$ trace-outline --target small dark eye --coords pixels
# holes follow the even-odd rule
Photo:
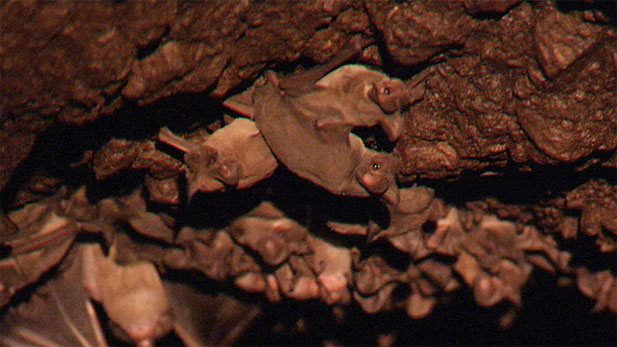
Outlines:
[[[380,169],[381,167],[381,165],[377,163],[374,163],[372,166],[372,170],[376,171]]]
[[[384,88],[383,92],[385,95],[389,95],[390,93],[390,89],[388,88]]]

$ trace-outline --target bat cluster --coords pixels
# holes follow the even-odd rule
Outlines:
[[[247,324],[260,310],[230,297],[211,297],[188,285],[166,280],[164,275],[172,271],[187,270],[230,283],[250,293],[262,293],[269,301],[318,299],[330,305],[356,302],[368,313],[403,308],[411,318],[428,316],[437,302],[465,284],[471,288],[479,305],[492,306],[506,300],[515,312],[521,303],[521,291],[534,266],[555,273],[576,277],[581,291],[616,312],[617,280],[608,273],[595,273],[568,265],[571,255],[559,250],[554,239],[539,232],[535,227],[504,220],[483,212],[449,206],[435,197],[432,189],[418,186],[399,188],[395,179],[400,164],[395,155],[366,148],[361,138],[351,132],[353,128],[380,126],[390,141],[396,141],[403,131],[403,110],[422,95],[400,81],[361,65],[338,66],[358,51],[360,46],[351,44],[328,64],[283,78],[270,71],[248,91],[225,101],[225,105],[251,118],[238,118],[211,134],[194,139],[180,137],[163,127],[157,139],[184,152],[184,165],[158,151],[152,141],[137,143],[115,139],[98,152],[93,162],[98,179],[124,167],[148,169],[144,185],[151,201],[176,205],[182,200],[175,175],[183,170],[186,178],[186,196],[190,202],[197,194],[247,189],[273,175],[280,163],[296,175],[336,195],[358,198],[376,197],[388,212],[389,224],[383,228],[377,223],[348,223],[335,220],[305,225],[288,217],[277,204],[265,197],[257,206],[221,227],[201,228],[178,224],[173,215],[150,212],[140,188],[125,196],[90,202],[83,187],[71,195],[63,188],[56,196],[28,205],[0,219],[0,246],[9,253],[0,260],[0,307],[7,306],[17,292],[36,282],[50,270],[60,274],[36,289],[30,300],[11,306],[3,317],[0,341],[3,345],[37,344],[107,345],[92,302],[98,302],[110,322],[110,330],[119,338],[146,347],[172,331],[187,345],[231,344],[238,335],[237,324]],[[386,257],[340,241],[348,237],[364,237],[369,242],[383,242],[404,255],[406,261],[394,265]],[[60,319],[50,323],[50,314],[41,312],[57,312]],[[137,235],[149,242],[135,242]],[[81,240],[82,233],[95,236]],[[207,312],[201,318],[194,312]],[[504,326],[511,315],[505,315]]]
[[[12,304],[3,316],[0,341],[5,345],[65,343],[71,345],[107,345],[93,303],[98,302],[108,320],[111,331],[117,338],[144,346],[150,345],[172,331],[189,346],[232,343],[239,332],[235,327],[249,322],[260,312],[257,307],[226,296],[207,295],[191,285],[167,280],[167,275],[176,271],[193,271],[213,280],[230,283],[247,292],[260,293],[273,303],[286,298],[297,300],[318,299],[330,305],[348,305],[354,301],[368,313],[399,309],[405,310],[411,318],[420,318],[429,314],[437,303],[465,285],[470,287],[478,304],[486,307],[507,301],[514,313],[521,304],[521,290],[528,280],[533,267],[575,278],[581,291],[597,300],[597,309],[616,310],[617,279],[607,271],[595,272],[569,265],[570,253],[559,250],[553,238],[539,232],[535,227],[507,221],[476,211],[447,206],[426,187],[402,188],[398,212],[391,224],[398,232],[383,234],[394,248],[407,255],[408,262],[395,264],[379,253],[367,252],[360,247],[347,245],[333,234],[319,233],[289,218],[272,202],[264,201],[223,228],[198,228],[184,225],[176,233],[177,221],[170,216],[148,212],[140,189],[122,197],[102,199],[95,204],[89,203],[84,187],[71,195],[63,188],[56,196],[28,205],[5,216],[1,245],[11,252],[0,261],[0,306],[8,305],[16,293],[38,281],[48,272],[55,271],[55,276],[36,288],[28,301]],[[370,235],[378,226],[330,222],[326,225],[341,235]],[[506,314],[502,323],[506,325],[513,315]],[[135,242],[138,237],[146,238],[147,242]],[[435,227],[431,232],[426,232],[428,225]]]
[[[109,321],[108,327],[119,340],[142,346],[149,346],[173,330],[187,346],[231,344],[241,332],[235,326],[248,324],[260,311],[257,306],[241,302],[230,296],[207,294],[190,285],[161,279],[160,274],[165,272],[161,266],[165,249],[152,246],[136,247],[129,235],[122,232],[127,228],[162,242],[172,242],[173,231],[159,215],[145,211],[145,202],[138,191],[121,198],[100,200],[96,205],[89,204],[84,187],[69,196],[67,189],[62,189],[54,196],[29,205],[6,216],[0,233],[2,247],[9,250],[8,256],[0,261],[0,307],[11,304],[2,317],[0,332],[0,345],[7,346],[40,345],[107,346],[107,341],[93,302],[99,302]],[[55,276],[35,288],[28,301],[13,303],[15,294],[39,281],[48,272],[55,272]],[[81,235],[96,235],[95,239],[82,239]]]
[[[390,153],[379,152],[366,148],[361,138],[351,132],[353,128],[380,125],[390,141],[396,141],[403,131],[402,110],[419,98],[418,93],[409,91],[402,81],[360,65],[347,65],[329,72],[361,49],[358,43],[353,42],[346,46],[328,63],[305,72],[281,79],[271,70],[248,91],[225,101],[224,105],[253,119],[238,118],[197,144],[172,134],[166,127],[161,130],[157,139],[185,152],[187,195],[190,200],[196,192],[226,191],[226,187],[247,188],[272,175],[279,161],[295,174],[337,195],[356,197],[379,196],[387,206],[393,217],[405,213],[405,207],[399,208],[399,191],[395,178],[400,166],[399,159]],[[397,233],[395,223],[388,233]]]

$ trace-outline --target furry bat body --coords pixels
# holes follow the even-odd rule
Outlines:
[[[201,144],[194,143],[174,135],[166,128],[161,129],[159,140],[185,152],[186,173],[188,186],[188,195],[190,199],[196,192],[209,192],[224,191],[226,186],[233,186],[239,189],[249,188],[259,181],[268,177],[274,172],[278,164],[253,121],[244,118],[240,118],[235,120],[228,125],[216,131]]]

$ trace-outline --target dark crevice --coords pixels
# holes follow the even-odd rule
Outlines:
[[[431,180],[421,179],[415,182],[420,185],[425,185],[435,189],[437,197],[443,198],[447,202],[463,207],[466,202],[492,197],[506,204],[535,204],[541,201],[547,201],[571,191],[578,186],[592,179],[605,179],[610,183],[615,184],[617,180],[614,174],[614,169],[600,166],[594,166],[578,172],[575,164],[560,164],[553,166],[531,165],[528,172],[519,170],[524,166],[518,165],[512,165],[497,169],[499,174],[488,176],[482,176],[476,172],[465,172],[452,180]]]
[[[617,5],[614,1],[608,0],[586,1],[559,0],[555,1],[556,8],[565,13],[586,11],[593,10],[597,10],[604,14],[609,19],[609,23],[605,23],[599,22],[596,24],[602,24],[609,25],[613,27],[617,27]]]
[[[169,35],[171,27],[167,26],[164,31],[162,35],[158,38],[154,40],[143,46],[137,46],[136,59],[141,60],[149,56],[155,52],[159,48],[161,44]]]

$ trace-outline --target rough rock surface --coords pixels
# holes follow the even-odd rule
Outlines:
[[[45,128],[33,126],[40,118],[74,124],[112,113],[128,101],[147,104],[171,94],[205,92],[220,97],[245,80],[253,80],[264,68],[278,62],[290,62],[302,57],[323,63],[352,35],[359,34],[380,38],[396,71],[409,75],[414,67],[435,63],[439,72],[428,80],[426,98],[410,110],[406,137],[396,145],[405,164],[400,174],[436,178],[511,162],[544,164],[577,161],[599,151],[612,151],[617,146],[615,122],[617,64],[615,30],[589,21],[611,20],[599,12],[565,13],[550,5],[509,2],[426,2],[400,3],[393,1],[358,3],[338,1],[252,3],[248,1],[192,3],[155,2],[115,4],[111,2],[58,4],[12,1],[2,4],[0,30],[2,138],[21,138],[22,146],[7,140],[0,187],[5,184],[11,171],[23,158],[37,131]],[[473,15],[496,13],[501,17],[483,21]],[[368,48],[363,58],[371,62],[375,50]],[[30,129],[28,136],[18,136],[24,128]]]

